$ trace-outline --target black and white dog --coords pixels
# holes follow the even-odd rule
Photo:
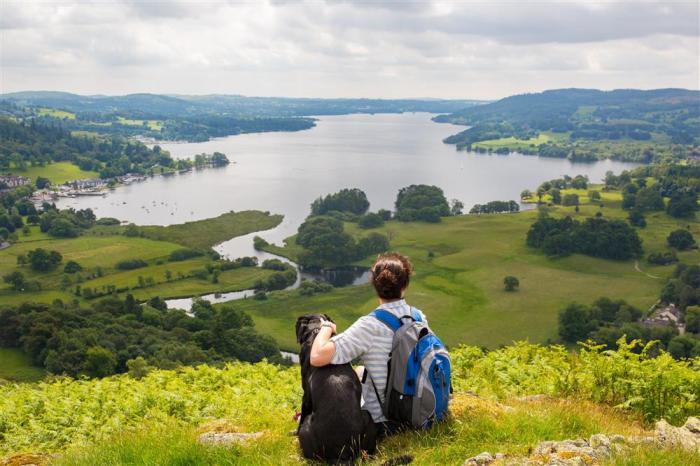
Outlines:
[[[362,450],[373,455],[376,448],[377,433],[375,425],[369,413],[361,409],[361,384],[350,364],[334,365],[315,367],[310,364],[311,348],[324,320],[332,321],[327,315],[309,314],[298,318],[296,325],[297,340],[301,347],[299,355],[303,393],[301,415],[299,421],[298,436],[304,458],[325,461],[332,464],[341,463],[352,464]]]

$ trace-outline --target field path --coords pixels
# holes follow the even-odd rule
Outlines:
[[[635,260],[635,270],[639,272],[640,273],[645,274],[647,277],[655,279],[662,279],[663,277],[656,276],[643,271],[639,266],[639,261],[637,260]]]

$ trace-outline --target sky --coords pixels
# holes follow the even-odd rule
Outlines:
[[[260,96],[404,98],[415,97],[493,99],[519,93],[570,87],[609,89],[678,87],[696,89],[700,87],[700,9],[698,1],[557,1],[497,0],[464,1],[258,0],[254,1],[72,0],[0,0],[0,92],[56,90],[87,94],[124,94],[142,92],[178,94],[238,94]]]

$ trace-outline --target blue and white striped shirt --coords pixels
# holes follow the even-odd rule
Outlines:
[[[345,331],[331,338],[335,345],[336,351],[331,360],[331,364],[346,364],[359,357],[371,377],[367,376],[362,388],[363,408],[369,412],[375,422],[382,422],[387,420],[384,415],[372,385],[372,380],[383,403],[388,374],[387,374],[389,355],[392,347],[393,333],[387,326],[374,317],[368,315],[360,318],[350,327]],[[382,304],[378,307],[390,312],[399,318],[411,314],[411,308],[404,299]],[[427,323],[425,316],[422,312],[418,311],[422,319]]]

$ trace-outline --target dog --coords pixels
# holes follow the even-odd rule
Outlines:
[[[299,356],[303,393],[302,406],[297,433],[304,458],[323,461],[330,464],[353,464],[363,451],[370,455],[375,454],[377,439],[377,430],[369,412],[361,410],[361,384],[350,364],[334,365],[315,367],[310,364],[311,348],[324,320],[333,322],[327,315],[309,314],[298,318],[296,325],[297,342],[301,345]]]

